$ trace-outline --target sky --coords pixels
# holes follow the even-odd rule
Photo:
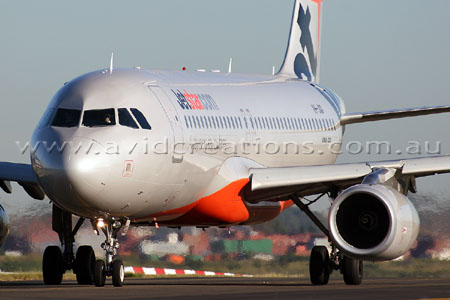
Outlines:
[[[29,162],[29,156],[20,154],[16,141],[23,143],[29,140],[33,130],[51,98],[64,83],[83,73],[108,67],[111,53],[114,52],[115,67],[135,67],[179,70],[183,67],[190,69],[227,69],[229,58],[233,57],[233,72],[271,74],[273,65],[279,68],[285,52],[291,19],[293,0],[220,0],[74,1],[48,1],[0,0],[0,161]],[[342,97],[349,112],[450,104],[448,88],[450,64],[448,56],[450,52],[450,1],[444,0],[324,0],[321,67],[321,84],[330,88]],[[423,147],[428,141],[433,149],[438,141],[441,145],[441,154],[450,154],[449,114],[434,116],[351,125],[346,128],[344,143],[374,141],[390,141],[394,150],[401,149],[403,154],[345,154],[337,161],[350,162],[424,156],[428,154],[405,155],[403,150],[408,147],[410,141],[416,141]],[[15,213],[29,213],[37,205],[15,184],[13,196],[0,193],[0,202]],[[418,180],[419,192],[433,195],[442,200],[450,190],[450,176],[446,175]]]

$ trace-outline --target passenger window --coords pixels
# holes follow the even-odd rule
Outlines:
[[[81,111],[80,110],[68,109],[64,109],[60,108],[62,109],[58,109],[52,121],[51,126],[58,127],[67,127],[65,128],[77,127],[79,124],[80,119],[81,115]],[[114,110],[113,113],[114,115]]]
[[[111,109],[93,110],[88,110],[84,112],[83,121],[83,126],[90,127],[95,127],[112,126],[116,124],[115,117],[115,113],[113,108],[109,108]]]
[[[200,126],[197,125],[198,118],[197,120],[196,117],[192,116],[193,124],[194,122],[194,126],[196,129]]]
[[[151,130],[151,127],[146,118],[141,111],[135,108],[131,108],[130,110],[138,122],[142,129]]]
[[[138,125],[136,123],[133,119],[131,115],[126,108],[120,108],[118,109],[119,123],[120,125],[136,129],[139,129]]]
[[[208,125],[207,120],[205,116],[203,116],[201,117],[202,123],[203,128],[209,128]]]

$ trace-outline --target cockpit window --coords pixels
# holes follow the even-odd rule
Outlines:
[[[47,127],[50,126],[53,120],[54,114],[55,116],[56,109],[47,109],[39,122],[38,127],[39,128]]]
[[[145,117],[142,113],[142,112],[135,108],[132,108],[130,109],[136,119],[139,123],[142,128],[144,129],[151,130],[151,126],[150,125],[147,121]]]
[[[60,127],[65,127],[69,128],[72,127],[76,127],[79,125],[79,121],[81,116],[81,110],[67,109],[59,108],[61,109],[58,109],[52,121],[51,126]]]
[[[82,124],[85,126],[90,127],[111,126],[116,124],[115,117],[115,112],[113,108],[109,108],[111,109],[94,110],[90,110],[84,111],[83,122]]]
[[[139,128],[135,121],[134,120],[131,115],[126,108],[119,108],[118,110],[119,124],[125,126],[137,129]]]

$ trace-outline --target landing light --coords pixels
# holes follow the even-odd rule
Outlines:
[[[104,220],[100,218],[99,220],[98,218],[97,224],[97,228],[103,228],[105,225]]]

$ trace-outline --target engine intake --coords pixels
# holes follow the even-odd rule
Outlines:
[[[330,237],[339,249],[349,256],[360,259],[377,261],[395,259],[408,251],[414,243],[418,234],[420,222],[416,209],[406,196],[388,186],[361,184],[349,188],[339,195],[330,209],[329,218]]]

